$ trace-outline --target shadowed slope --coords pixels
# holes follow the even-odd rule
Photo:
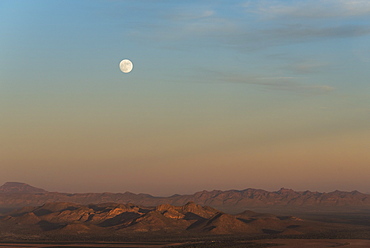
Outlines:
[[[204,235],[218,234],[222,235],[229,234],[261,234],[268,233],[264,230],[273,230],[277,232],[281,232],[288,229],[292,230],[296,227],[301,227],[303,221],[298,219],[278,217],[273,215],[261,214],[249,211],[236,215],[227,214],[207,206],[203,207],[193,202],[190,202],[182,206],[175,206],[167,204],[160,205],[156,207],[146,207],[130,204],[105,203],[101,204],[80,205],[72,203],[58,202],[53,203],[47,203],[39,207],[26,207],[20,210],[14,211],[0,220],[0,230],[6,230],[15,233],[23,233],[26,229],[28,233],[47,235],[55,235],[59,236],[72,235],[98,235],[113,236],[117,235],[122,236],[138,233],[149,233],[159,235],[169,234],[188,235],[193,235],[206,234]]]

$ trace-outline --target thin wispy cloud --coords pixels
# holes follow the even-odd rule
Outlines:
[[[159,16],[155,23],[147,24],[143,24],[141,33],[136,31],[129,34],[132,36],[137,36],[141,39],[148,36],[157,40],[170,41],[192,40],[197,41],[202,37],[206,38],[214,36],[232,35],[237,32],[237,26],[235,22],[217,15],[217,12],[211,9],[200,9],[194,10],[181,9],[173,11],[175,13]]]
[[[311,94],[319,94],[328,93],[334,90],[334,88],[330,86],[324,85],[308,85],[301,83],[300,84],[296,78],[276,77],[272,77],[270,78],[255,78],[254,80],[250,81],[243,81],[246,83],[258,85],[263,86],[269,89],[276,90],[288,91],[297,93],[313,95]]]
[[[225,82],[240,83],[260,86],[265,89],[292,92],[301,94],[312,95],[322,94],[329,93],[335,90],[335,88],[331,86],[326,85],[314,84],[316,85],[311,84],[307,84],[300,82],[300,77],[278,76],[273,76],[269,77],[263,76],[227,76],[221,79]]]
[[[370,24],[359,18],[370,14],[370,1],[358,0],[349,1],[343,0],[319,0],[287,1],[265,0],[258,1],[248,1],[244,3],[245,15],[248,16],[253,15],[259,22],[259,26],[252,32],[246,30],[242,37],[250,41],[260,41],[255,43],[253,47],[260,48],[297,43],[308,42],[327,39],[346,38],[351,38],[370,35]],[[235,40],[236,44],[241,42]]]
[[[300,61],[287,65],[283,66],[280,68],[299,74],[308,74],[324,72],[329,66],[329,64],[324,62],[318,61]]]
[[[182,31],[184,32],[184,35],[190,35],[205,36],[209,35],[211,36],[228,35],[232,35],[236,29],[234,23],[226,19],[220,18],[208,18],[210,19],[195,22],[191,22],[186,24],[182,27]]]
[[[262,0],[258,1],[249,1],[245,2],[244,6],[247,12],[255,13],[267,18],[280,18],[284,17],[291,18],[333,18],[337,17],[341,18],[346,17],[353,17],[364,16],[370,14],[370,2],[366,0],[326,0],[292,1],[283,1]]]
[[[288,39],[301,40],[305,40],[315,38],[339,38],[352,37],[366,35],[370,34],[370,25],[366,26],[359,25],[333,26],[329,27],[307,26],[297,24],[299,25],[291,25],[275,29],[267,30],[262,31],[263,35],[270,35],[276,37]]]
[[[253,51],[257,49],[263,49],[271,47],[288,45],[321,41],[323,40],[352,38],[370,35],[370,25],[366,26],[362,25],[330,26],[324,26],[304,24],[289,24],[287,25],[283,25],[252,30],[246,29],[240,29],[234,33],[230,33],[227,37],[219,40],[220,43],[239,50],[246,51]]]
[[[236,29],[235,23],[231,20],[219,16],[215,10],[211,9],[184,10],[182,9],[169,16],[165,16],[164,18],[168,18],[174,28],[171,32],[173,36],[176,36],[184,38],[191,38],[199,36],[216,35],[225,34],[229,34],[233,33]]]
[[[319,0],[307,1],[283,1],[262,0],[258,1],[248,1],[243,4],[244,9],[236,6],[230,7],[231,12],[227,15],[213,6],[184,7],[171,9],[168,13],[158,13],[150,24],[145,22],[138,24],[139,28],[126,33],[126,35],[139,40],[148,39],[159,41],[170,42],[175,41],[180,43],[171,44],[171,49],[176,47],[183,48],[187,45],[183,41],[198,43],[198,46],[221,46],[243,51],[247,51],[297,43],[313,42],[323,40],[341,38],[351,38],[370,35],[370,24],[365,22],[344,22],[333,21],[321,22],[319,18],[338,17],[351,17],[360,16],[370,13],[370,1]],[[270,20],[255,21],[267,17],[275,18],[274,22]],[[249,25],[253,22],[258,25]]]
[[[169,15],[168,16],[169,19],[173,21],[186,21],[197,20],[211,17],[215,15],[215,11],[210,9],[205,9],[207,10],[203,10],[199,11],[200,10],[192,11],[176,11],[176,12]]]

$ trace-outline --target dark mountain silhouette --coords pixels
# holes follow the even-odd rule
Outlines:
[[[223,191],[219,190],[207,191],[203,191],[190,195],[175,195],[168,197],[156,197],[146,194],[135,194],[130,192],[120,193],[82,193],[74,194],[53,192],[49,192],[21,183],[5,183],[0,189],[0,204],[1,208],[19,208],[25,206],[36,206],[44,204],[48,202],[69,202],[77,204],[97,204],[107,202],[115,202],[121,204],[131,203],[140,205],[151,206],[157,206],[163,204],[168,204],[176,206],[180,206],[184,205],[188,202],[194,202],[197,204],[210,206],[229,213],[237,213],[249,209],[260,211],[264,210],[276,213],[280,212],[304,209],[305,208],[310,210],[321,209],[333,209],[337,210],[360,209],[370,209],[370,195],[361,193],[357,191],[347,192],[337,191],[325,193],[306,191],[296,191],[283,188],[277,191],[271,192],[259,189],[231,190]]]

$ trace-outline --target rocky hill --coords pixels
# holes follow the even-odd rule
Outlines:
[[[370,195],[361,193],[357,191],[348,192],[336,191],[325,193],[306,191],[302,191],[298,192],[290,189],[281,189],[277,191],[271,192],[259,189],[232,190],[222,191],[218,190],[210,191],[203,191],[190,195],[176,195],[169,197],[156,197],[146,194],[136,194],[128,192],[122,193],[92,193],[74,194],[53,192],[49,192],[21,183],[5,183],[0,189],[0,208],[17,208],[25,206],[36,206],[44,204],[48,202],[69,202],[79,204],[97,204],[107,202],[114,202],[122,204],[130,203],[148,206],[156,206],[162,204],[169,204],[179,206],[186,204],[188,202],[194,202],[197,204],[210,206],[229,213],[237,213],[248,209],[259,210],[276,211],[280,209],[281,211],[307,208],[308,209],[333,209],[337,210],[360,209],[370,209]]]
[[[310,223],[294,217],[281,217],[269,214],[261,214],[249,211],[236,215],[227,214],[210,207],[198,205],[192,202],[179,206],[164,204],[154,207],[145,207],[140,205],[111,203],[83,205],[63,202],[54,202],[35,207],[25,207],[14,211],[0,218],[0,233],[9,235],[13,237],[69,237],[73,236],[86,237],[123,237],[141,234],[152,235],[180,235],[184,236],[209,235],[259,235],[282,234],[296,235],[308,232],[313,228]],[[323,231],[327,227],[321,227]]]

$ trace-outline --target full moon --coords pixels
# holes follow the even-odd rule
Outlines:
[[[131,72],[133,68],[133,64],[130,60],[126,59],[125,59],[121,61],[119,65],[120,69],[122,72],[127,73]]]

